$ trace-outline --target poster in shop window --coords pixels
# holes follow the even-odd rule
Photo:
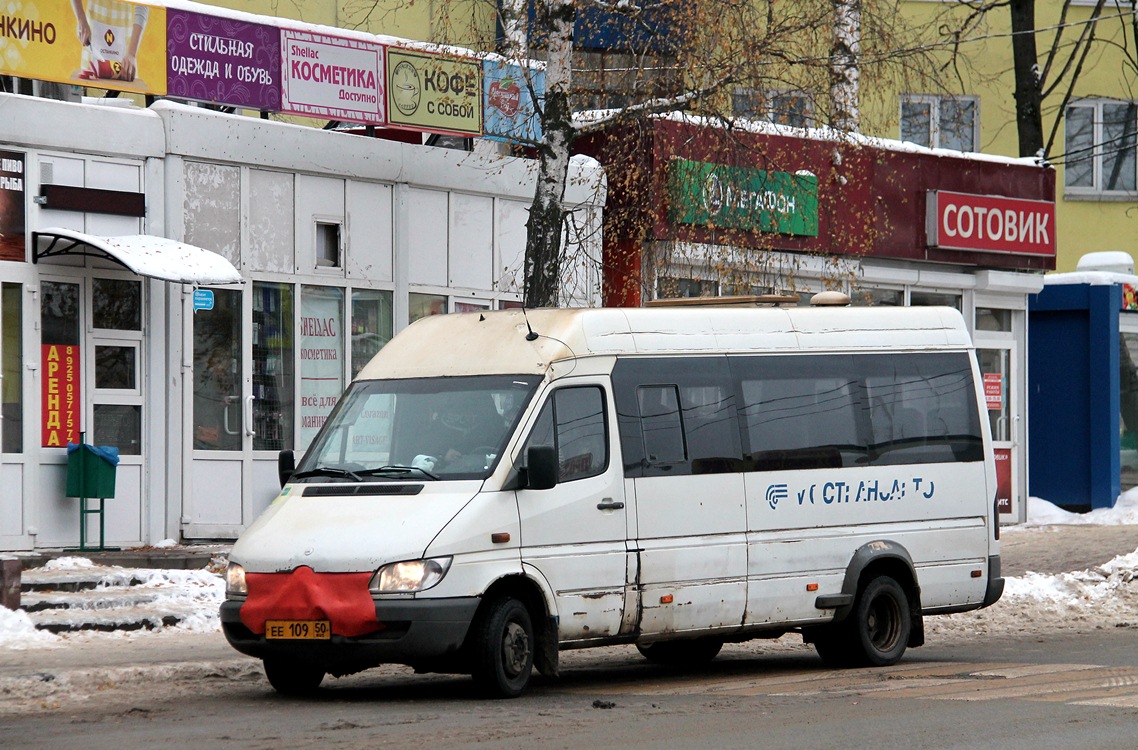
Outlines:
[[[64,345],[44,344],[41,353],[44,370],[42,384],[42,447],[65,447],[70,443],[78,443],[80,439],[79,417],[80,413],[80,380],[79,347],[74,345]]]
[[[25,195],[24,188],[25,154],[18,152],[0,150],[0,260],[25,261]]]
[[[306,289],[302,293],[302,315],[299,329],[301,381],[301,415],[300,448],[305,450],[321,427],[337,401],[343,389],[343,322],[342,318],[343,300],[342,291],[337,289]]]

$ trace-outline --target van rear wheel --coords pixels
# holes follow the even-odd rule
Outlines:
[[[853,610],[845,621],[825,628],[814,637],[814,646],[826,665],[836,667],[889,666],[899,662],[907,648],[912,626],[908,599],[901,585],[891,577],[882,575],[870,579],[860,591]]]
[[[302,696],[315,694],[326,673],[321,668],[308,664],[292,661],[279,657],[264,658],[263,665],[266,676],[271,686],[279,693],[292,696]]]
[[[475,633],[472,675],[477,685],[494,696],[511,698],[519,696],[528,685],[532,671],[535,646],[534,632],[528,610],[520,601],[512,598],[504,598],[491,602],[478,623]]]
[[[645,645],[637,644],[637,648],[642,655],[652,662],[674,666],[692,666],[710,661],[716,657],[724,644],[721,640],[714,638],[695,639],[657,642]]]

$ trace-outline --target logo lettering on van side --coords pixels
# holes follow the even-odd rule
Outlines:
[[[920,477],[914,477],[907,480],[894,479],[892,483],[876,480],[852,482],[836,481],[812,484],[795,492],[799,506],[820,504],[829,505],[847,503],[892,502],[903,500],[911,493],[915,496],[931,500],[935,493],[935,484]],[[766,500],[772,510],[776,509],[780,501],[788,499],[790,495],[790,490],[787,484],[771,484],[766,491]]]

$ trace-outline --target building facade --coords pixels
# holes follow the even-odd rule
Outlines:
[[[276,455],[282,447],[303,451],[356,371],[395,333],[423,315],[520,305],[527,210],[533,191],[533,162],[368,138],[242,117],[162,101],[145,110],[0,94],[4,261],[0,259],[0,360],[3,366],[3,451],[0,455],[0,550],[69,546],[79,541],[78,500],[66,495],[67,443],[79,441],[119,448],[115,498],[106,501],[106,543],[118,545],[150,544],[163,540],[233,539],[278,492]],[[600,207],[604,202],[603,175],[594,164],[578,159],[566,200],[578,208],[563,285],[567,305],[599,304]],[[211,259],[235,269],[241,283],[207,286],[200,266]],[[123,267],[121,247],[105,240],[124,237],[146,257],[139,273]],[[156,238],[170,238],[204,254],[175,258]]]

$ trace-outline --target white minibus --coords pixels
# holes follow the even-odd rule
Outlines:
[[[534,669],[553,677],[561,650],[632,643],[650,660],[679,665],[710,660],[727,643],[799,633],[830,666],[891,665],[924,640],[923,617],[988,607],[1002,595],[995,471],[981,378],[966,324],[955,309],[826,307],[522,309],[436,316],[415,322],[385,346],[351,384],[298,464],[281,452],[281,494],[233,545],[221,617],[224,633],[236,650],[262,659],[271,686],[284,693],[311,693],[327,675],[345,675],[386,663],[471,675],[488,694],[510,697],[523,693]]]

